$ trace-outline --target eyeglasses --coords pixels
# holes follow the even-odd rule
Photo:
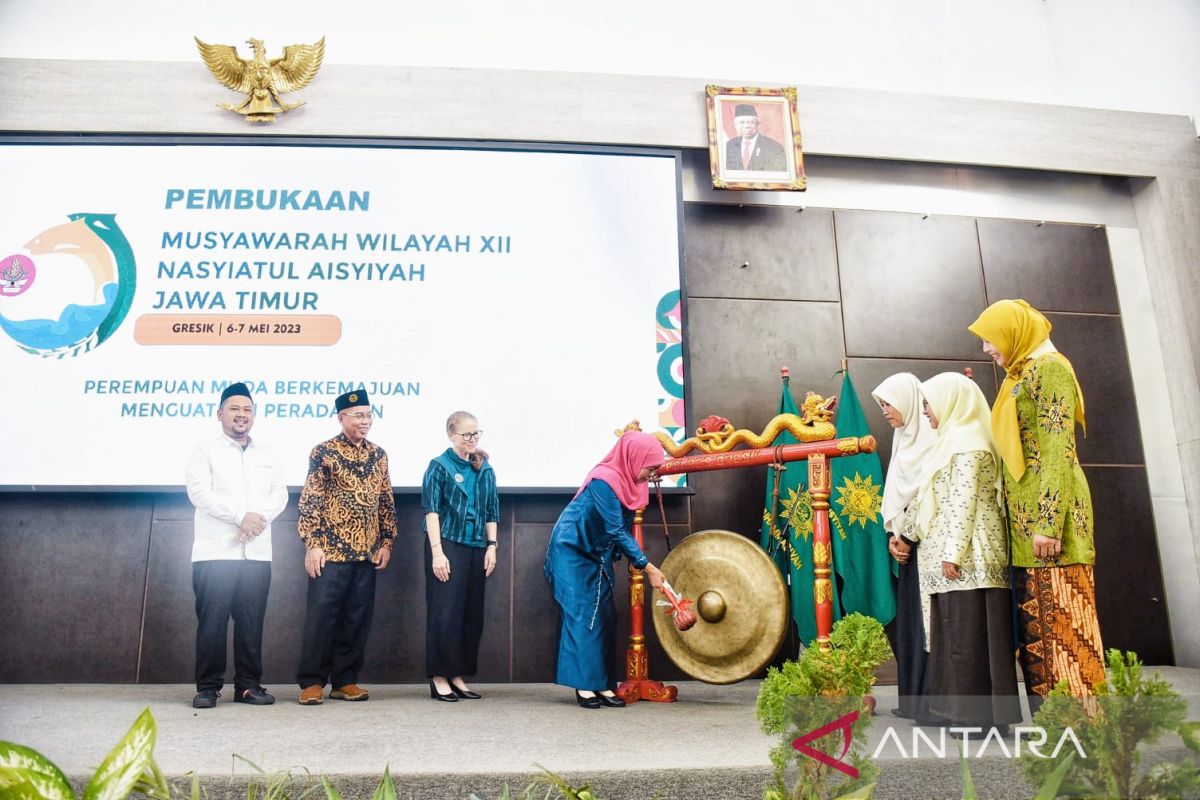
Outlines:
[[[372,412],[358,412],[344,415],[357,422],[366,421],[370,421],[374,418]]]
[[[459,436],[467,441],[476,441],[482,436],[483,432],[481,430],[476,432],[456,433],[455,435]]]

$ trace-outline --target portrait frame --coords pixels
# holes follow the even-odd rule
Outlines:
[[[775,190],[804,191],[806,187],[797,103],[796,87],[772,88],[707,86],[706,96],[708,135],[713,188],[739,190]],[[753,117],[755,137],[745,142],[734,122],[736,110],[750,106],[754,111],[754,115],[742,114],[743,118]],[[743,144],[742,151],[738,151],[738,142]]]

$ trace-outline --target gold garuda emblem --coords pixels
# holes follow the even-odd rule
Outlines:
[[[282,58],[267,59],[263,41],[253,38],[247,40],[253,51],[253,58],[249,60],[241,59],[233,45],[208,44],[194,37],[198,48],[208,69],[217,80],[234,91],[248,93],[240,104],[219,103],[218,107],[244,115],[247,122],[273,122],[276,114],[286,112],[304,105],[304,101],[289,104],[280,99],[281,94],[297,91],[311,83],[321,66],[324,54],[324,37],[314,44],[297,44],[286,46]]]

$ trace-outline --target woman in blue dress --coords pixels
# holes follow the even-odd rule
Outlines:
[[[653,436],[632,430],[623,434],[609,454],[586,477],[582,486],[556,522],[548,546],[544,570],[561,613],[556,682],[575,689],[577,703],[584,708],[619,707],[626,704],[612,692],[615,682],[611,669],[616,649],[616,617],[612,561],[624,554],[635,568],[643,570],[651,586],[659,590],[664,580],[661,572],[649,561],[630,532],[635,510],[645,507],[649,500],[648,480],[665,459],[663,448]]]

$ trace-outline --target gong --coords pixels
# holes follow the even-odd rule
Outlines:
[[[669,614],[653,613],[654,623],[659,641],[669,658],[688,675],[710,684],[731,684],[745,679],[764,668],[779,650],[786,633],[789,614],[786,588],[775,563],[757,544],[738,534],[718,529],[692,534],[677,545],[661,563],[660,568],[675,591],[693,602],[699,619],[689,631],[678,632]]]

